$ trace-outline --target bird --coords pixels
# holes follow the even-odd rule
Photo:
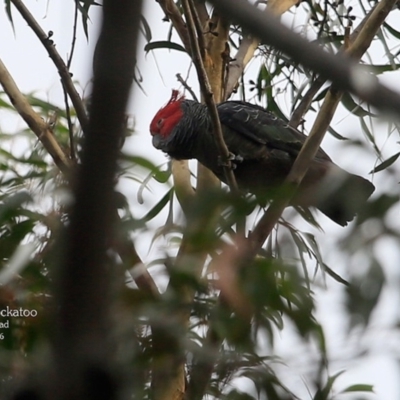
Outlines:
[[[287,122],[261,107],[248,102],[232,100],[216,104],[225,143],[232,157],[234,177],[241,192],[254,194],[261,204],[276,197],[305,141],[307,136],[295,128],[289,126]],[[180,160],[196,159],[215,174],[223,182],[227,183],[223,165],[213,129],[213,124],[206,105],[186,98],[176,90],[173,89],[171,98],[155,115],[150,124],[153,146],[175,159]],[[342,226],[346,226],[365,205],[375,189],[374,185],[366,179],[348,172],[336,165],[323,149],[319,148],[295,194],[292,199],[290,205],[307,209],[314,206],[333,221]]]

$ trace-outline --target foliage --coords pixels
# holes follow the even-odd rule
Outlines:
[[[157,165],[148,154],[121,145],[118,179],[135,185],[136,199],[128,198],[123,184],[116,188],[118,223],[107,254],[111,267],[123,271],[126,281],[118,290],[113,310],[114,359],[125,371],[127,389],[134,398],[170,399],[174,390],[189,399],[211,398],[284,400],[301,398],[324,399],[370,398],[373,387],[366,382],[357,382],[343,388],[341,363],[331,352],[326,333],[326,318],[321,318],[319,292],[334,290],[344,305],[340,310],[347,325],[340,334],[352,336],[359,326],[368,333],[375,313],[381,309],[383,294],[394,286],[387,277],[392,276],[385,249],[399,259],[400,229],[396,216],[399,210],[398,185],[399,164],[398,125],[348,93],[344,93],[334,121],[329,128],[332,143],[354,160],[367,159],[378,191],[355,221],[338,235],[315,214],[303,209],[301,216],[288,208],[254,259],[242,258],[244,237],[253,230],[264,213],[251,196],[238,196],[211,185],[201,188],[201,172],[188,171],[187,198],[180,196],[179,178],[173,166]],[[47,149],[26,127],[9,133],[0,124],[0,310],[20,308],[37,311],[38,317],[0,318],[0,324],[10,320],[10,328],[0,330],[0,394],[11,395],[24,376],[47,357],[57,305],[53,303],[55,277],[71,206],[71,179],[57,168]],[[292,113],[310,97],[302,129],[308,130],[330,88],[314,74],[277,50],[258,43],[247,63],[254,60],[236,83],[233,96],[260,104],[288,122]],[[327,1],[321,2],[304,1],[283,16],[300,32],[332,54],[346,46],[355,27],[365,18],[374,3],[362,0],[357,6]],[[59,146],[74,166],[81,163],[83,128],[74,108],[68,102],[60,106],[28,93],[25,97],[34,109],[49,125]],[[165,62],[172,62],[175,51],[191,53],[180,21],[187,20],[181,2],[161,1],[153,6],[163,8],[169,28],[166,37],[156,38],[155,27],[142,15],[140,30],[146,41],[145,52],[169,51]],[[394,9],[380,28],[374,42],[361,59],[361,64],[378,76],[396,76],[400,54],[397,50],[400,33],[394,27],[399,11]],[[237,25],[224,26],[223,18],[200,1],[189,1],[204,26],[204,38],[199,39],[214,60],[219,41],[229,43],[227,69],[248,35]],[[287,372],[291,361],[280,355],[278,341],[287,332],[300,347],[291,359],[305,357],[308,368],[302,375],[303,385],[295,384]],[[83,29],[81,40],[90,39],[88,26],[95,1],[75,1]],[[0,92],[0,111],[9,118],[15,118],[17,113],[5,92]],[[139,64],[135,73],[137,85],[148,86],[145,73],[142,83],[137,79],[147,67]],[[221,99],[227,96],[226,88],[217,87],[208,69],[213,93],[221,92]],[[7,0],[5,10],[11,22],[15,19],[12,0]],[[125,128],[126,137],[137,134],[128,116]],[[150,207],[143,203],[143,196],[153,190],[155,199]],[[398,323],[392,321],[392,332],[398,333]],[[182,80],[183,90],[190,85]]]

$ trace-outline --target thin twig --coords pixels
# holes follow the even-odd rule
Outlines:
[[[204,59],[205,55],[205,43],[203,26],[201,24],[199,16],[197,12],[197,8],[194,6],[193,1],[189,1],[189,4],[194,23],[196,30],[199,47],[202,59]]]
[[[177,80],[183,85],[186,90],[188,90],[192,97],[195,101],[199,102],[199,101],[195,93],[192,88],[188,85],[187,81],[184,80],[180,73],[177,73],[176,76]]]
[[[22,94],[6,67],[0,59],[0,82],[14,107],[38,138],[53,159],[55,163],[63,173],[67,174],[72,166],[71,162],[61,148],[48,124],[35,112],[23,94]]]
[[[76,40],[77,25],[78,15],[78,7],[77,0],[75,2],[74,20],[73,27],[73,31],[71,45],[70,53],[68,58],[67,65],[68,70],[70,69],[72,61],[75,48]]]
[[[250,35],[245,35],[242,40],[239,46],[238,50],[236,54],[230,63],[228,69],[226,86],[225,91],[225,98],[228,99],[236,88],[238,81],[242,75],[246,66],[252,58],[259,44],[259,40]]]
[[[232,191],[238,192],[238,187],[233,173],[232,164],[230,158],[230,153],[224,141],[222,130],[216,105],[213,96],[212,90],[204,66],[198,41],[197,42],[195,25],[188,0],[183,0],[182,3],[186,18],[187,26],[192,52],[192,58],[196,68],[202,93],[211,117],[217,144],[222,161],[224,172],[228,183]]]
[[[57,68],[63,83],[64,84],[69,96],[76,111],[77,117],[80,123],[82,130],[85,131],[88,124],[88,118],[81,98],[76,90],[71,78],[71,75],[65,63],[57,51],[53,43],[48,34],[45,33],[21,0],[10,0],[18,10],[27,23],[35,33],[46,49],[50,57]]]
[[[74,139],[74,128],[72,123],[70,110],[67,90],[62,80],[62,86],[64,94],[64,101],[66,112],[66,117],[68,125],[70,146],[70,156],[72,160],[76,159]],[[76,40],[77,25],[78,13],[78,5],[75,1],[74,21],[73,26],[73,32],[72,36],[71,47],[67,62],[67,67],[69,71],[71,66],[71,65],[75,48]]]
[[[64,84],[62,82],[62,86],[64,95],[64,102],[65,106],[66,116],[68,127],[69,138],[70,146],[70,156],[72,160],[76,160],[75,147],[74,142],[74,138],[73,134],[74,130],[74,125],[73,127],[71,116],[67,91]]]
[[[188,164],[188,160],[178,160],[172,159],[171,164],[171,168],[174,182],[174,186],[175,194],[183,210],[185,215],[189,215],[193,202],[196,193],[192,186],[190,181],[191,173]]]

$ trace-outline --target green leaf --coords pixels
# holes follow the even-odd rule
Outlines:
[[[32,155],[28,158],[19,158],[8,152],[6,150],[0,149],[0,155],[4,156],[4,157],[18,162],[23,164],[34,165],[40,168],[43,168],[47,167],[47,163],[41,158],[36,154],[30,154]]]
[[[142,14],[140,17],[140,20],[142,24],[140,25],[140,29],[145,38],[146,38],[147,42],[150,42],[152,38],[151,28],[150,27],[146,19]]]
[[[179,51],[186,52],[185,48],[181,45],[177,43],[169,41],[155,41],[147,44],[144,48],[145,51],[148,52],[152,50],[159,49],[166,49],[175,50]]]
[[[383,170],[384,170],[394,163],[398,158],[400,156],[400,152],[398,152],[381,163],[368,173],[370,173],[370,174],[382,171]]]
[[[95,5],[99,6],[101,5],[93,0],[77,0],[76,3],[79,11],[81,12],[82,16],[82,23],[85,35],[88,40],[88,26],[87,22],[89,19],[89,9],[91,5]],[[84,3],[82,4],[79,3]]]
[[[380,149],[375,140],[373,133],[368,127],[366,123],[364,118],[360,118],[360,123],[362,128],[368,139],[372,144],[377,154],[380,155],[381,153]]]
[[[11,6],[11,0],[5,0],[5,7],[7,15],[8,18],[11,23],[14,31],[14,25],[12,17]]]
[[[170,199],[172,192],[173,189],[171,188],[151,210],[140,220],[146,222],[152,219],[160,213],[163,208],[167,205]]]
[[[385,23],[383,25],[385,29],[387,29],[389,33],[393,35],[395,38],[400,39],[400,32],[391,27],[389,24]]]
[[[43,111],[48,112],[54,112],[58,115],[63,117],[66,118],[66,112],[60,109],[60,108],[53,104],[43,100],[36,97],[32,94],[29,94],[25,96],[29,102],[31,106],[41,108]]]
[[[161,183],[165,183],[168,179],[171,173],[170,171],[161,171],[158,166],[155,166],[152,162],[145,158],[139,156],[123,154],[121,158],[134,164],[136,164],[148,170],[152,173],[152,177],[157,181]]]
[[[341,101],[345,108],[355,115],[359,117],[371,116],[375,116],[374,114],[366,110],[359,105],[354,101],[352,97],[349,93],[345,92],[342,97]]]
[[[356,384],[352,385],[347,387],[347,388],[340,392],[340,393],[357,392],[361,392],[359,391],[366,392],[373,392],[373,385],[365,384]]]
[[[329,87],[322,89],[313,100],[313,102],[323,100],[325,97],[329,89]]]
[[[329,394],[336,379],[346,371],[341,370],[343,371],[340,371],[334,375],[329,377],[327,382],[325,386],[322,390],[320,389],[318,390],[313,399],[314,400],[328,400],[329,398]]]
[[[330,134],[334,137],[339,140],[349,140],[348,138],[343,136],[340,134],[335,130],[331,127],[329,127],[328,130]]]

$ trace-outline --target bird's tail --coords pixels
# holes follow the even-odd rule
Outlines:
[[[375,189],[374,185],[367,180],[359,176],[351,174],[336,166],[334,169],[324,181],[319,189],[318,201],[316,207],[322,212],[335,222],[342,226],[346,226],[355,216],[360,211],[364,208],[368,199]]]

